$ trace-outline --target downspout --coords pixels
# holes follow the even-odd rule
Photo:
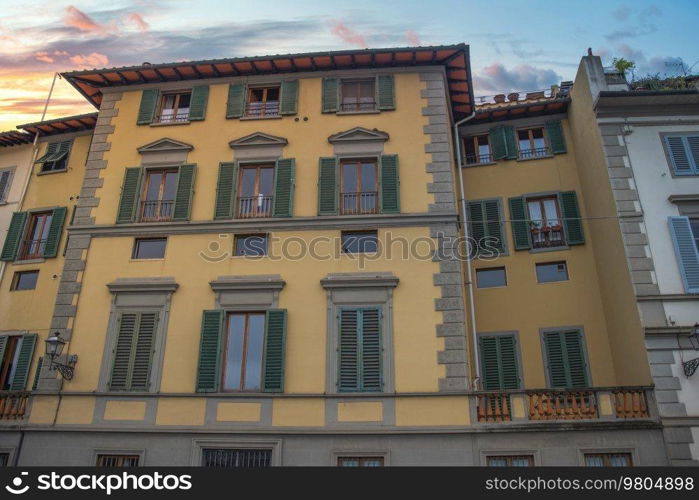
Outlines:
[[[475,377],[472,382],[472,389],[475,390],[480,382],[480,366],[479,357],[477,351],[477,329],[476,322],[475,303],[473,291],[473,284],[471,264],[471,255],[469,251],[466,261],[467,273],[467,282],[469,301],[469,311],[471,319],[471,333],[473,345],[473,357],[475,373]],[[469,236],[469,230],[468,225],[463,175],[462,168],[461,144],[460,135],[458,130],[459,126],[475,117],[476,113],[474,110],[470,115],[455,123],[454,126],[454,136],[456,144],[457,167],[459,179],[461,198],[460,202],[461,206],[462,226],[465,240],[468,242]]]

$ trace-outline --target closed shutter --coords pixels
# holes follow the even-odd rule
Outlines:
[[[130,223],[135,221],[140,194],[140,188],[143,169],[138,166],[133,168],[126,168],[117,215],[116,223]]]
[[[67,207],[60,207],[53,210],[52,218],[49,229],[43,254],[44,258],[51,258],[56,257],[62,233],[63,226],[65,221],[67,211]]]
[[[566,153],[566,145],[562,125],[560,120],[552,120],[545,123],[546,134],[547,134],[549,145],[553,154],[559,154]]]
[[[227,119],[240,117],[244,114],[245,104],[245,93],[246,85],[242,83],[238,83],[229,85],[228,98],[227,102],[226,115]]]
[[[484,390],[492,390],[518,389],[520,385],[517,357],[516,339],[514,335],[498,335],[494,336],[479,336],[479,344]]]
[[[359,365],[360,357],[359,347],[358,316],[358,311],[351,309],[342,309],[340,312],[340,318],[338,348],[338,391],[358,391],[360,387],[359,379],[360,375]]]
[[[9,191],[10,183],[10,178],[13,170],[4,170],[0,172],[0,203],[4,203],[7,199]]]
[[[380,110],[394,110],[396,106],[395,103],[394,75],[377,75],[377,82],[378,108]]]
[[[149,124],[153,121],[157,104],[159,93],[159,89],[147,89],[143,90],[139,109],[137,117],[137,125]]]
[[[276,163],[275,176],[275,187],[273,205],[273,217],[291,217],[293,212],[293,191],[294,183],[295,161],[292,157],[288,159],[278,159]]]
[[[33,391],[37,390],[39,381],[40,380],[42,365],[43,367],[43,362],[44,358],[43,357],[39,357],[37,364],[37,366],[35,372],[32,386],[31,390]]]
[[[400,213],[400,191],[399,168],[398,155],[382,155],[380,158],[380,204],[382,213]]]
[[[363,308],[361,309],[341,309],[339,316],[338,363],[338,390],[346,392],[374,392],[383,390],[382,361],[383,353],[381,329],[381,311],[377,308]]]
[[[219,167],[219,171],[216,191],[215,212],[214,219],[233,218],[234,196],[236,189],[238,166],[237,162],[222,162]]]
[[[522,250],[531,248],[529,224],[526,205],[525,201],[523,197],[515,197],[509,199],[511,226],[512,228],[515,250]]]
[[[695,175],[699,174],[699,136],[666,136],[664,139],[672,167],[675,175]]]
[[[361,325],[362,385],[361,389],[364,391],[381,391],[383,386],[382,373],[382,353],[381,330],[381,311],[377,308],[368,308],[360,310],[361,318]]]
[[[475,202],[469,202],[467,205],[467,210],[470,236],[476,244],[471,247],[471,256],[476,256],[480,253],[482,241],[486,236],[485,212],[482,200]]]
[[[322,113],[337,112],[338,110],[338,81],[334,78],[324,78],[322,82]]]
[[[155,343],[155,337],[157,329],[158,313],[141,313],[140,318],[139,327],[137,337],[134,342],[131,381],[130,388],[133,390],[148,390],[150,385],[150,376]]]
[[[507,147],[505,139],[504,130],[504,126],[498,126],[489,130],[489,142],[491,146],[494,161],[495,160],[499,160],[507,158]]]
[[[572,191],[559,193],[559,198],[563,220],[563,224],[566,236],[566,241],[568,245],[579,245],[585,242],[583,229],[576,192]]]
[[[690,293],[695,294],[699,293],[699,251],[695,242],[695,236],[692,231],[689,218],[681,216],[670,216],[668,221],[680,271],[686,293]]]
[[[189,121],[195,121],[204,120],[205,118],[207,108],[209,93],[209,86],[203,85],[201,86],[194,86],[192,89],[189,114]]]
[[[109,386],[111,390],[127,390],[144,391],[149,390],[152,361],[159,318],[159,314],[155,312],[129,313],[121,313],[117,321],[117,337],[113,353],[113,362]]]
[[[179,221],[190,220],[191,209],[193,194],[193,189],[195,178],[196,164],[186,164],[180,166],[178,176],[175,199],[174,203],[172,220]]]
[[[13,212],[10,223],[3,247],[2,251],[0,254],[0,260],[5,261],[11,261],[15,260],[24,231],[28,216],[28,212]]]
[[[504,252],[505,246],[502,209],[498,199],[491,200],[473,201],[467,204],[470,237],[476,242],[472,249],[472,256],[482,254],[486,247],[491,250],[495,249],[500,252]],[[486,256],[490,253],[486,251]],[[488,238],[487,242],[484,238]]]
[[[286,80],[281,82],[281,115],[293,115],[298,113],[298,94],[299,80]]]
[[[208,310],[203,312],[196,385],[196,392],[214,392],[218,391],[220,375],[221,355],[221,340],[223,329],[223,321],[224,313],[220,310]]]
[[[284,309],[271,309],[266,312],[266,330],[265,343],[264,366],[263,370],[264,378],[264,392],[283,392],[284,388],[284,366],[285,344],[287,325],[287,311]]]
[[[28,334],[22,336],[16,365],[14,375],[10,384],[10,391],[25,391],[29,372],[37,338],[37,334]]]
[[[515,132],[514,128],[510,126],[503,126],[503,133],[505,138],[505,142],[507,151],[507,159],[517,159],[518,155],[517,144]]]
[[[337,215],[338,209],[338,196],[337,161],[335,157],[326,157],[319,160],[318,202],[318,211],[319,215]]]
[[[544,332],[544,339],[550,386],[554,388],[583,388],[588,387],[587,370],[582,337],[581,333],[577,329],[557,332]]]

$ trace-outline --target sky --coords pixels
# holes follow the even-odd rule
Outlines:
[[[215,58],[343,49],[469,43],[476,96],[512,91],[540,90],[560,81],[573,79],[581,57],[590,49],[610,65],[613,57],[624,57],[636,63],[635,76],[657,73],[675,75],[690,66],[699,74],[699,45],[696,33],[699,22],[699,3],[695,0],[652,1],[542,0],[517,1],[445,0],[354,0],[350,2],[328,0],[258,1],[184,0],[128,0],[94,1],[0,0],[0,131],[13,129],[15,125],[39,120],[54,72],[73,70]],[[59,79],[48,109],[47,118],[95,111],[73,88]]]

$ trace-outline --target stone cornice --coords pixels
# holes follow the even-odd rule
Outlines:
[[[219,276],[217,279],[210,282],[211,289],[216,292],[225,291],[240,291],[263,290],[282,290],[286,283],[279,275],[244,275],[242,276]]]
[[[333,273],[320,280],[321,285],[326,289],[351,288],[365,288],[370,287],[395,288],[399,282],[399,278],[390,272],[382,272],[378,273]]]
[[[149,292],[174,293],[179,286],[172,277],[153,277],[151,278],[145,277],[143,278],[121,278],[106,285],[111,293],[140,293]]]

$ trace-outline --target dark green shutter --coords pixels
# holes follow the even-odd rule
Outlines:
[[[58,149],[60,142],[52,142],[47,145],[45,153],[40,157],[35,160],[35,163],[43,163],[47,161],[55,155]]]
[[[201,86],[193,86],[191,94],[189,116],[189,121],[195,121],[204,120],[205,118],[207,108],[209,93],[209,86],[203,85]]]
[[[486,237],[485,211],[482,201],[476,201],[467,203],[467,208],[469,228],[470,237],[475,241],[477,245],[474,245],[472,249],[472,255],[477,255],[481,249],[480,241]]]
[[[531,249],[529,221],[527,214],[527,209],[524,197],[515,197],[509,199],[511,225],[512,229],[515,250]]]
[[[37,366],[35,372],[32,386],[31,390],[33,391],[37,390],[41,374],[41,370],[43,365],[43,357],[39,357],[37,364]]]
[[[377,308],[363,308],[361,309],[341,309],[339,316],[338,363],[338,390],[349,392],[377,392],[383,389],[382,361],[383,353],[381,329],[381,311]]]
[[[4,356],[7,343],[8,336],[0,336],[0,367],[2,363],[2,360],[4,360]]]
[[[491,147],[493,158],[494,160],[498,160],[503,159],[507,157],[507,148],[505,140],[504,131],[504,126],[498,126],[489,130],[489,142]]]
[[[399,170],[398,155],[382,155],[380,158],[380,177],[379,181],[380,189],[380,204],[382,213],[400,213],[400,189]]]
[[[122,313],[117,320],[117,336],[113,353],[111,375],[109,384],[110,390],[148,390],[150,385],[150,377],[152,361],[158,322],[158,312],[144,312],[142,313]]]
[[[583,230],[576,193],[574,191],[560,192],[559,197],[567,244],[570,245],[579,245],[585,242]]]
[[[220,310],[207,310],[203,312],[196,386],[196,392],[217,392],[219,386],[221,359],[221,340],[223,329],[224,312]]]
[[[495,199],[493,200],[472,201],[467,204],[470,237],[478,244],[473,246],[473,255],[481,254],[486,247],[490,249],[496,249],[500,252],[504,252],[505,248],[504,232],[503,227],[503,218],[499,201]],[[484,241],[485,237],[489,240]]]
[[[1,254],[0,255],[0,260],[5,261],[11,261],[15,260],[21,241],[28,216],[27,212],[13,212],[11,220]]]
[[[236,189],[238,166],[237,162],[222,162],[219,167],[219,171],[217,184],[215,206],[215,219],[233,218],[234,200]]]
[[[362,362],[361,367],[362,375],[361,382],[363,391],[381,391],[383,387],[382,372],[382,353],[381,330],[381,311],[377,308],[367,308],[360,311],[361,319],[361,358]]]
[[[393,75],[377,75],[377,82],[378,108],[380,110],[395,110],[395,98],[394,79]]]
[[[281,115],[292,115],[297,114],[298,108],[298,94],[299,80],[286,80],[281,82],[281,89],[280,93],[281,101]]]
[[[294,183],[295,161],[292,157],[287,159],[278,159],[276,163],[275,176],[275,187],[273,203],[273,217],[291,217],[293,213],[293,191]]]
[[[553,154],[557,154],[566,153],[566,145],[562,125],[560,120],[552,120],[545,123],[546,134],[547,134],[549,145]]]
[[[490,239],[488,246],[491,248],[495,248],[501,252],[505,252],[505,233],[503,225],[503,217],[499,200],[487,200],[483,201],[486,221],[487,235]]]
[[[318,209],[319,215],[337,215],[338,211],[338,186],[337,159],[334,157],[326,157],[319,160],[318,202]]]
[[[147,89],[143,90],[139,109],[137,119],[137,125],[149,124],[153,122],[159,94],[159,89]]]
[[[339,327],[338,352],[338,391],[358,391],[360,387],[359,380],[360,375],[359,370],[360,355],[359,351],[358,310],[350,309],[344,309],[340,310]]]
[[[263,387],[265,392],[283,392],[284,386],[284,364],[285,344],[287,325],[287,313],[286,309],[271,309],[266,311],[266,325],[265,348],[263,373],[264,379]]]
[[[51,258],[56,257],[62,233],[63,226],[65,221],[67,211],[67,207],[60,207],[53,210],[52,218],[49,229],[43,254],[44,258]]]
[[[581,333],[575,329],[570,331],[550,332],[544,332],[544,345],[546,353],[550,386],[554,388],[583,388],[588,387],[587,370]]]
[[[26,388],[29,370],[31,363],[37,338],[37,334],[28,334],[22,336],[22,340],[15,368],[15,372],[10,385],[10,391],[24,391]]]
[[[227,106],[226,114],[226,118],[237,118],[243,116],[245,108],[245,93],[246,85],[242,83],[230,84],[229,86]]]
[[[138,166],[133,168],[126,168],[117,215],[116,223],[129,223],[135,221],[140,195],[140,188],[143,169]]]
[[[503,131],[507,153],[507,159],[517,159],[518,156],[517,143],[514,127],[510,126],[504,126]]]
[[[158,319],[158,313],[141,313],[137,337],[134,342],[132,358],[131,375],[130,386],[131,390],[148,390],[150,385],[150,379],[152,360],[154,350]]]
[[[516,340],[514,335],[496,335],[492,336],[479,336],[479,344],[483,385],[485,390],[519,389],[520,385],[517,358]]]
[[[184,221],[190,219],[194,183],[196,166],[195,164],[187,164],[179,166],[178,178],[174,203],[172,220],[179,221]]]
[[[338,81],[334,78],[324,78],[322,81],[322,113],[338,112]]]

